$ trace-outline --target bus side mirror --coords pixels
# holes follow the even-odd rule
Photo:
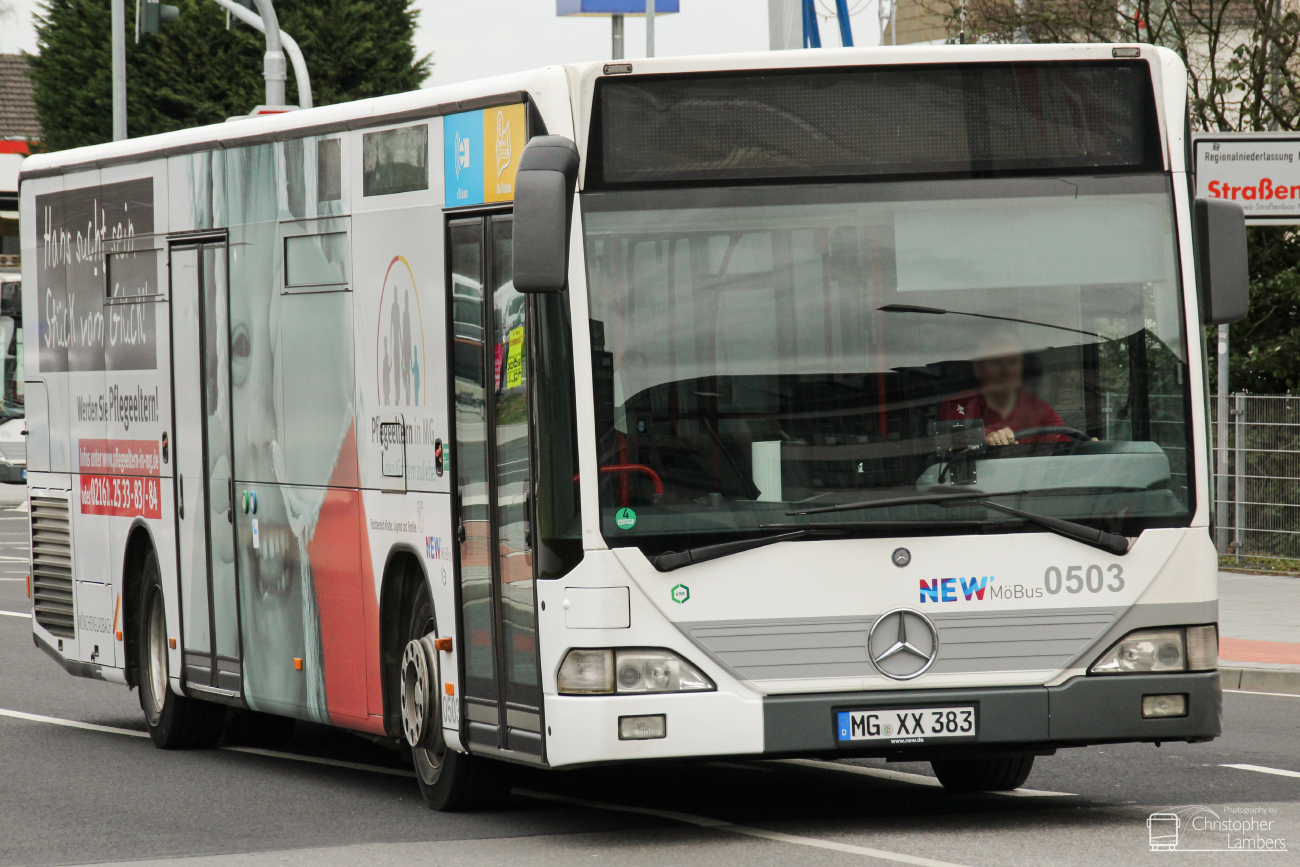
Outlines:
[[[575,143],[563,136],[547,136],[533,137],[524,149],[516,176],[513,227],[513,279],[515,290],[524,293],[552,293],[564,291],[567,281],[570,237],[573,203],[579,165],[579,154]]]
[[[1245,317],[1249,304],[1249,279],[1246,229],[1243,208],[1234,202],[1217,199],[1197,198],[1194,203],[1199,291],[1203,323],[1207,325],[1229,324]]]

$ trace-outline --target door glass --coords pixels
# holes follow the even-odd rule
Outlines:
[[[196,386],[201,382],[199,317],[199,248],[172,248],[171,255],[171,298],[173,369],[176,384],[174,406],[177,427],[173,433],[174,443],[177,500],[180,506],[179,536],[184,650],[205,655],[211,653],[210,612],[208,602],[206,529],[204,525],[203,464],[202,433],[196,421],[202,417],[201,390]]]
[[[207,245],[202,248],[203,265],[201,274],[203,293],[203,370],[208,482],[209,560],[212,588],[216,656],[233,659],[239,658],[234,549],[233,509],[231,486],[231,419],[229,349],[229,307],[227,293],[225,245]]]
[[[456,445],[453,451],[456,466],[460,543],[459,558],[465,646],[466,696],[497,702],[493,624],[490,504],[487,476],[488,460],[486,366],[486,350],[484,338],[483,257],[482,221],[475,220],[453,225],[450,230],[453,331],[453,365]]]
[[[526,297],[514,289],[512,262],[512,225],[508,217],[491,220],[493,308],[495,460],[494,471],[498,541],[497,552],[501,593],[507,702],[540,707],[536,646],[529,498],[530,485],[529,414],[527,387]]]

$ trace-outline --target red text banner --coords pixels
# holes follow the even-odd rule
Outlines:
[[[78,443],[78,457],[79,469],[82,473],[160,476],[160,458],[159,443],[151,440],[82,439]]]
[[[85,514],[154,518],[161,518],[160,499],[160,480],[156,477],[111,476],[82,474],[80,478],[81,512]]]
[[[80,500],[82,514],[154,518],[161,518],[160,448],[157,442],[150,440],[81,439],[78,443],[78,464],[80,472]]]

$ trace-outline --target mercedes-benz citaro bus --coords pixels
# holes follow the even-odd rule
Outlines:
[[[1172,53],[1145,45],[1015,46],[803,51],[572,65],[30,157],[21,180],[24,318],[38,327],[25,346],[34,641],[70,673],[136,687],[151,736],[160,748],[213,745],[224,733],[272,742],[300,718],[368,734],[410,754],[427,802],[441,810],[483,806],[508,790],[511,769],[703,758],[850,757],[927,760],[950,789],[1015,789],[1038,757],[1083,744],[1209,740],[1221,732],[1202,324],[1241,318],[1245,307],[1245,230],[1238,206],[1192,198],[1185,68]]]

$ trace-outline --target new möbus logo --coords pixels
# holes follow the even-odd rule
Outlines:
[[[928,580],[919,580],[920,603],[933,602],[983,601],[986,597],[992,599],[1021,599],[1043,597],[1043,589],[1016,584],[1001,585],[995,584],[996,576],[969,577],[957,577]]]

